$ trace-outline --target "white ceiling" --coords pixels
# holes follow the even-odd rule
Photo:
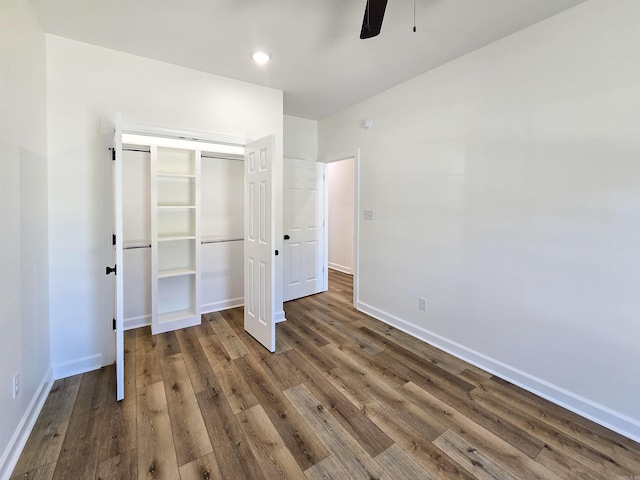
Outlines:
[[[584,0],[416,0],[417,33],[413,33],[413,0],[389,0],[381,33],[378,37],[360,41],[359,36],[366,0],[30,0],[46,32],[117,50],[278,89],[284,90],[284,110],[286,114],[311,119],[319,119],[478,48],[549,17]],[[258,48],[266,49],[274,57],[268,66],[260,67],[251,62],[250,53]]]

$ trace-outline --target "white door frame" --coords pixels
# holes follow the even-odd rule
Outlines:
[[[360,148],[353,150],[325,156],[320,161],[326,164],[349,159],[354,158],[354,232],[353,285],[353,305],[357,310],[359,301],[359,254],[360,232]],[[325,250],[324,254],[325,262],[325,271],[324,273],[325,289],[328,288],[328,227],[324,229],[325,243]],[[325,225],[328,226],[328,182],[325,182]]]

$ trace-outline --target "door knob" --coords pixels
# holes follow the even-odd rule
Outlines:
[[[284,240],[289,240],[290,238],[291,237],[287,234],[284,235]]]

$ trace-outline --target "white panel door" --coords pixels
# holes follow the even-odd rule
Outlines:
[[[324,240],[325,176],[325,163],[293,159],[284,159],[284,273],[283,300],[288,301],[324,291],[324,262]]]
[[[274,206],[273,195],[273,172],[272,163],[275,144],[275,136],[271,135],[245,146],[245,196],[244,287],[244,329],[270,351],[275,352],[275,293],[274,256],[279,253],[275,250]]]
[[[124,399],[124,360],[123,319],[124,315],[123,302],[123,217],[122,156],[122,119],[119,111],[116,115],[116,124],[114,138],[114,151],[112,164],[113,172],[112,181],[113,188],[114,240],[114,252],[115,296],[115,307],[114,311],[115,321],[116,381],[116,397],[118,401]]]

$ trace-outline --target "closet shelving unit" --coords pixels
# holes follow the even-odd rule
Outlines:
[[[201,320],[200,279],[201,275],[200,246],[201,239],[200,228],[200,176],[201,154],[199,150],[168,148],[152,145],[150,150],[151,162],[151,233],[152,247],[151,251],[152,283],[152,333],[155,334],[199,324]]]

